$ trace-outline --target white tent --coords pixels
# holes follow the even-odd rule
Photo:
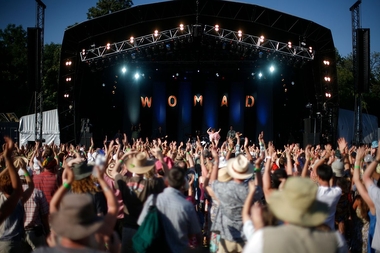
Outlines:
[[[45,143],[49,145],[53,143],[59,145],[60,143],[60,133],[59,129],[58,110],[56,109],[49,111],[43,112],[43,118],[42,137],[45,141]],[[19,134],[20,132],[19,141],[19,146],[26,145],[30,141],[35,141],[35,114],[32,114],[21,117],[19,124]]]

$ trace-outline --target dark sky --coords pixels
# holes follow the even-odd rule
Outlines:
[[[352,51],[351,28],[351,13],[348,8],[355,3],[355,0],[260,0],[253,1],[249,0],[241,1],[242,2],[250,3],[273,9],[310,20],[331,29],[336,47],[341,55],[345,56]],[[45,43],[62,43],[64,31],[67,26],[85,21],[88,8],[96,5],[97,0],[42,0],[47,6],[45,17]],[[4,29],[10,23],[23,26],[23,28],[35,26],[36,21],[36,5],[34,0],[2,0],[0,11],[0,29]],[[371,52],[375,51],[380,52],[380,0],[363,0],[361,5],[362,27],[371,29]],[[157,0],[134,0],[134,5],[140,5],[150,3],[161,2]]]

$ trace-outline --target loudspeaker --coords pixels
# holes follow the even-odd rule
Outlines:
[[[41,86],[40,81],[40,72],[41,68],[40,64],[41,58],[41,28],[35,28],[27,27],[27,52],[28,74],[28,83],[30,91],[40,91]]]
[[[370,64],[370,29],[366,28],[366,29],[356,29],[357,49],[357,66],[355,66],[357,71],[357,80],[355,80],[356,91],[360,93],[368,93],[369,91]]]

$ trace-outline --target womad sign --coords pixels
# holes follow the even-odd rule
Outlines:
[[[141,97],[141,101],[142,107],[152,108],[151,107],[153,98],[151,97]],[[202,95],[194,95],[194,98],[193,103],[194,107],[199,106],[203,107],[203,101],[204,99]],[[248,108],[253,107],[255,102],[254,97],[250,95],[246,95],[248,96],[245,96],[245,107]],[[177,97],[173,95],[170,95],[167,100],[168,105],[171,107],[176,107],[177,105]],[[222,106],[228,107],[228,99],[226,95],[224,95],[221,99],[220,107],[224,107]]]

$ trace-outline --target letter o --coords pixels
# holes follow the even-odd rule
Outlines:
[[[177,98],[173,95],[172,95],[168,97],[168,105],[171,107],[175,107],[177,104]]]

